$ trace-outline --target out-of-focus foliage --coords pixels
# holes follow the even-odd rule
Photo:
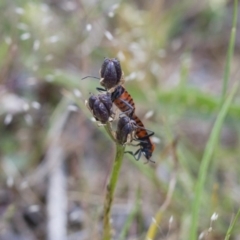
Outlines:
[[[1,169],[0,210],[1,217],[0,239],[46,239],[47,232],[49,191],[53,191],[48,183],[58,158],[53,158],[53,165],[49,165],[51,153],[58,146],[61,150],[66,179],[67,215],[67,230],[69,239],[100,239],[101,217],[104,190],[114,154],[114,146],[103,130],[90,120],[91,116],[84,104],[90,92],[95,93],[99,84],[97,80],[89,79],[81,81],[81,78],[88,75],[97,76],[104,57],[116,57],[120,60],[126,81],[125,86],[135,101],[137,113],[147,128],[155,132],[156,149],[153,155],[154,164],[143,164],[144,158],[138,162],[126,155],[117,189],[112,214],[116,240],[123,228],[127,239],[143,239],[156,212],[165,200],[172,172],[176,171],[176,184],[171,202],[163,214],[157,239],[188,239],[192,201],[199,168],[205,146],[219,109],[225,60],[231,30],[233,6],[231,1],[222,0],[200,1],[178,0],[164,1],[118,1],[74,0],[24,1],[0,1],[0,127],[1,131],[0,144]],[[240,109],[240,95],[238,91],[224,123],[219,145],[214,151],[214,158],[208,171],[207,182],[203,192],[199,222],[199,234],[203,233],[205,239],[223,239],[239,204],[240,167],[239,163]],[[229,83],[229,88],[238,80],[240,39],[240,31],[236,32],[236,42]],[[233,239],[239,238],[240,231],[237,226],[232,235]],[[177,146],[172,152],[170,147],[175,138],[179,139]],[[217,220],[211,222],[211,216],[216,212],[219,216]],[[178,168],[174,168],[174,161],[178,161]],[[208,232],[210,225],[214,231]],[[150,117],[145,117],[148,112]]]

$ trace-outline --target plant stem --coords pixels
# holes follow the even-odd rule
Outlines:
[[[113,132],[112,131],[111,125],[108,121],[104,127],[106,131],[112,140],[116,143],[117,143]]]
[[[146,235],[145,240],[150,240],[148,239],[154,240],[156,237],[157,231],[159,227],[162,220],[164,211],[166,211],[166,210],[168,207],[170,205],[174,190],[175,190],[177,176],[178,161],[177,150],[176,152],[177,139],[175,139],[171,145],[171,147],[173,158],[174,164],[174,168],[171,179],[169,185],[167,195],[165,200],[159,209],[156,213],[155,217],[154,217]]]
[[[227,233],[225,237],[225,240],[229,240],[230,237],[232,233],[234,227],[236,223],[238,218],[239,218],[240,213],[240,209],[239,209],[233,221],[229,227]]]
[[[121,144],[116,143],[116,152],[115,161],[114,161],[109,182],[107,186],[107,191],[105,196],[104,207],[103,227],[103,240],[109,240],[111,239],[111,235],[110,216],[111,208],[113,200],[114,193],[118,179],[122,163],[125,147],[124,145],[119,145]]]
[[[238,0],[234,0],[233,13],[232,27],[231,31],[230,40],[227,53],[226,66],[225,64],[223,83],[222,92],[220,105],[221,107],[223,103],[226,96],[227,86],[230,74],[230,70],[231,62],[233,55],[235,43],[236,33],[237,26],[238,8]]]
[[[123,228],[120,233],[120,235],[118,239],[119,240],[123,240],[127,238],[127,234],[129,230],[134,219],[139,211],[140,205],[141,195],[140,188],[140,186],[137,190],[135,203],[134,204],[130,213],[124,224]]]
[[[219,113],[215,122],[209,138],[202,158],[195,190],[193,203],[192,210],[191,223],[189,240],[196,240],[197,238],[197,234],[198,220],[200,209],[202,196],[203,194],[204,186],[205,180],[206,182],[208,168],[218,141],[219,136],[223,123],[228,111],[229,107],[238,88],[239,84],[235,84],[232,89],[227,99],[225,100],[223,105]]]

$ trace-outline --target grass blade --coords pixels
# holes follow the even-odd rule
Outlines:
[[[237,25],[238,9],[238,0],[234,0],[233,15],[233,19],[231,32],[229,45],[228,48],[226,63],[224,73],[223,85],[222,92],[221,101],[221,105],[222,105],[226,95],[227,87],[228,82],[230,74],[230,70],[231,62],[234,50],[236,34]]]
[[[215,148],[217,143],[222,126],[223,123],[228,111],[228,109],[237,90],[239,84],[235,84],[229,96],[224,103],[219,113],[215,122],[204,152],[200,167],[198,180],[197,181],[195,195],[193,203],[191,221],[190,235],[189,238],[191,240],[197,239],[197,232],[198,218],[200,207],[201,198],[205,181],[206,179],[208,167],[212,157]]]
[[[128,237],[126,237],[129,230],[134,219],[139,211],[141,199],[140,188],[137,190],[136,199],[134,206],[131,211],[127,219],[126,220],[124,225],[122,229],[119,237],[118,240],[123,240],[127,238]]]
[[[229,240],[230,237],[232,232],[237,220],[239,217],[240,213],[240,209],[239,209],[232,223],[229,227],[227,233],[225,237],[225,240]]]
[[[112,238],[112,234],[110,220],[111,209],[113,201],[115,189],[117,184],[120,171],[123,160],[123,158],[125,146],[116,143],[116,152],[115,161],[114,161],[112,170],[108,186],[107,187],[107,191],[105,196],[104,207],[103,226],[103,238],[101,238],[105,240],[109,240]]]

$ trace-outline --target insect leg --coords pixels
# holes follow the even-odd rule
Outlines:
[[[131,117],[134,111],[134,107],[131,106],[127,101],[120,98],[118,99],[125,104],[129,109],[124,112],[121,113],[120,116],[124,115],[123,114],[127,115]]]
[[[142,154],[142,149],[140,147],[139,150],[137,150],[135,154],[138,154],[138,156],[134,158],[138,161],[139,160]]]
[[[146,159],[148,160],[143,164],[147,164],[149,162],[155,163],[156,162],[150,159]]]
[[[147,137],[145,138],[153,136],[155,133],[152,131],[143,127],[140,127],[139,125],[138,129],[142,129],[148,132],[149,133],[145,136],[143,137]]]
[[[97,80],[101,79],[99,77],[91,76],[87,76],[85,77],[84,77],[80,80],[83,80],[87,78],[90,78],[99,79]]]
[[[123,153],[128,153],[132,155],[137,161],[139,160],[142,152],[142,149],[140,148],[134,153],[131,151],[126,151]],[[135,156],[138,155],[138,157]]]
[[[97,87],[96,89],[100,92],[106,92],[107,90],[103,88]]]

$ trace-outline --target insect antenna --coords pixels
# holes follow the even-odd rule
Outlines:
[[[83,80],[87,78],[92,78],[100,80],[100,78],[99,77],[91,76],[88,76],[84,77],[80,80]]]

